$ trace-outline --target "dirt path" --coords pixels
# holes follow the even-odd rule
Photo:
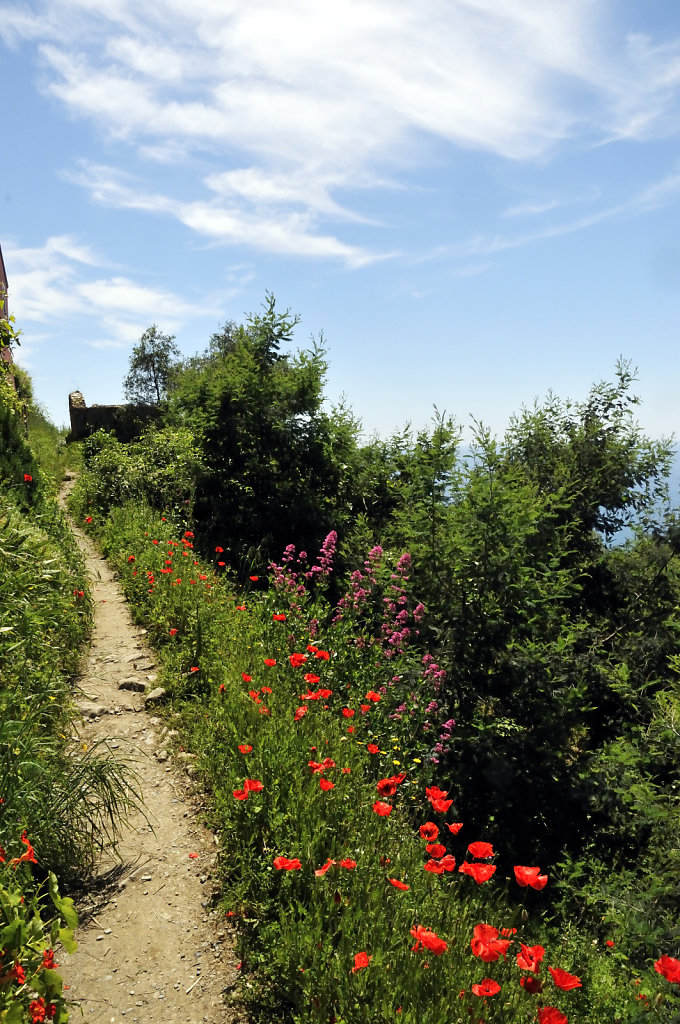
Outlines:
[[[119,860],[105,855],[96,881],[79,905],[78,952],[59,958],[71,997],[81,1003],[83,1017],[74,1009],[72,1019],[101,1024],[136,1022],[143,1024],[244,1024],[245,1019],[228,997],[237,988],[237,964],[223,920],[210,907],[210,869],[216,858],[215,838],[198,823],[197,807],[188,790],[186,773],[167,760],[162,723],[145,704],[145,693],[120,688],[121,683],[143,685],[147,693],[154,688],[154,658],[144,641],[144,631],[133,625],[122,593],[110,569],[83,532],[73,529],[86,556],[93,587],[95,618],[91,648],[80,684],[86,696],[78,700],[83,714],[82,741],[89,743],[104,737],[115,754],[133,758],[139,775],[148,818],[134,814],[119,846]]]

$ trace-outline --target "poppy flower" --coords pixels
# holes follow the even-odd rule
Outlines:
[[[663,954],[654,964],[655,970],[668,981],[676,984],[680,984],[680,960]]]
[[[85,518],[85,522],[89,524],[90,523],[94,520],[93,519],[90,515]]]
[[[18,985],[23,985],[26,981],[25,973],[23,968],[19,963],[15,963],[11,973],[13,973]]]
[[[169,631],[169,635],[172,636],[176,635],[178,631],[176,628],[171,628]]]
[[[248,799],[248,792],[245,788],[241,790],[233,790],[233,797],[237,800],[242,801]]]
[[[353,870],[357,866],[357,862],[350,858],[345,858],[339,862],[340,866],[348,870]]]
[[[538,1024],[568,1024],[568,1017],[558,1009],[551,1006],[538,1007]]]
[[[248,578],[252,581],[255,582],[259,580],[259,576],[255,575],[252,575]]]
[[[456,859],[451,855],[446,855],[439,860],[440,864],[445,871],[453,871],[456,866]]]
[[[264,787],[262,782],[257,780],[249,779],[245,779],[244,784],[244,789],[249,792],[258,792],[262,791]]]
[[[315,658],[322,660],[329,660],[330,656],[329,652],[324,650],[316,650],[314,654]]]
[[[320,677],[313,673],[309,672],[304,675],[304,681],[310,685],[316,685],[320,681]]]
[[[291,655],[290,654],[289,659],[290,665],[295,668],[303,665],[307,660],[307,655],[300,653],[295,653]]]
[[[306,714],[308,710],[308,706],[302,706],[297,708],[294,714],[294,719],[296,722],[300,720]]]
[[[440,865],[438,861],[433,859],[429,859],[424,865],[424,870],[430,873],[439,875],[444,873],[444,867]]]
[[[368,744],[367,745],[367,751],[372,754],[376,754],[379,753],[379,748],[376,744],[370,743]]]
[[[329,869],[337,863],[333,860],[329,859],[321,868],[315,870],[315,876],[320,877],[326,874]]]
[[[516,958],[518,966],[522,969],[531,971],[535,973],[539,970],[540,964],[545,954],[545,949],[540,945],[536,945],[529,947],[521,942],[521,952],[518,952]]]
[[[348,733],[350,734],[354,733],[355,729],[355,727],[353,726],[349,726],[347,730]]]
[[[459,868],[459,873],[466,874],[473,878],[479,885],[490,879],[497,869],[495,865],[471,863],[463,861]]]
[[[272,616],[272,620],[276,622],[285,622],[286,618],[285,614],[273,614]]]
[[[351,709],[347,708],[343,708],[342,711],[342,715],[346,718],[350,718],[354,716],[355,715],[355,711]]]
[[[444,856],[446,852],[446,848],[443,844],[437,843],[431,843],[426,846],[426,850],[432,857],[436,858],[440,858]]]
[[[471,989],[473,994],[479,997],[489,997],[494,995],[501,991],[501,987],[494,979],[484,978],[481,983],[471,985]]]
[[[41,963],[40,967],[46,969],[55,969],[59,966],[54,959],[54,954],[51,948],[43,951],[42,963]]]
[[[21,842],[28,848],[19,857],[13,858],[10,862],[10,866],[16,869],[20,863],[27,862],[38,863],[36,858],[34,849],[27,837],[26,831],[23,831],[21,838]]]
[[[274,867],[278,870],[300,870],[302,866],[300,860],[297,858],[288,858],[284,856],[279,856],[274,858],[273,863]]]
[[[315,645],[311,644],[308,644],[306,648],[307,652],[313,654],[314,652],[315,654],[318,649]]]
[[[566,991],[578,987],[582,987],[581,979],[560,968],[554,968],[549,966],[548,968],[553,978],[555,985],[559,988]]]
[[[531,975],[525,976],[520,979],[520,986],[524,988],[529,994],[537,994],[543,991],[543,983],[537,978]]]
[[[392,885],[392,886],[401,891],[408,891],[410,887],[408,884],[406,884],[395,878],[388,878],[388,880]]]
[[[199,855],[198,854],[198,853],[193,852],[188,854],[190,860],[191,859],[197,859]]]
[[[469,844],[468,851],[474,858],[489,858],[494,856],[493,846],[487,842],[478,842],[480,841]]]
[[[242,678],[244,682],[251,682],[253,677],[245,673],[242,673]]]
[[[393,808],[392,805],[382,801],[376,801],[373,805],[373,811],[379,815],[386,817],[390,815]]]
[[[336,785],[331,781],[322,776],[319,781],[320,788],[325,792],[331,790]]]
[[[216,546],[215,551],[215,552],[219,554],[223,553],[223,548],[219,546]]]
[[[238,744],[238,749],[241,753],[245,754],[250,753],[253,749],[252,745],[246,744]]]
[[[365,696],[365,700],[372,701],[370,702],[376,703],[381,700],[381,695],[370,689]]]
[[[389,797],[394,795],[396,791],[397,785],[392,778],[385,778],[378,781],[376,787],[380,795],[383,796]]]
[[[435,800],[441,799],[445,799],[448,795],[447,791],[443,791],[438,787],[434,786],[432,787],[426,787],[426,796],[430,801]]]
[[[23,475],[24,481],[25,482],[32,482],[33,478],[32,475],[24,473]]]
[[[506,957],[511,940],[498,938],[498,928],[482,923],[475,926],[471,943],[472,954],[485,962],[495,962],[501,955]]]
[[[456,823],[446,824],[450,832],[455,835],[462,829],[464,823]]]
[[[270,658],[265,658],[264,660],[264,664],[268,667],[272,667],[276,665],[276,659]]]
[[[360,704],[360,709],[362,713],[363,714],[364,714],[370,710],[371,710],[371,705],[369,704]]]
[[[351,973],[355,973],[361,969],[367,967],[372,957],[368,955],[365,951],[356,954],[354,958],[355,966],[351,969]]]
[[[130,555],[128,558],[128,562],[131,563],[135,562],[135,560],[136,560],[134,555]]]
[[[439,828],[434,822],[427,822],[420,826],[419,830],[421,837],[430,841],[436,840],[439,834]]]
[[[610,948],[612,948],[615,946],[615,942],[612,940],[606,940],[605,945]]]
[[[437,956],[442,955],[448,947],[447,943],[436,935],[436,933],[418,925],[410,929],[410,933],[416,940],[416,945],[412,947],[412,951],[416,951],[422,947],[427,949]]]
[[[446,813],[452,804],[453,800],[436,799],[431,801],[431,805],[433,810],[438,813]]]
[[[272,694],[272,690],[270,687],[266,686],[262,686],[260,691],[268,694]]]
[[[514,866],[514,872],[517,883],[522,887],[530,886],[534,889],[541,890],[546,886],[549,876],[540,874],[540,867]]]

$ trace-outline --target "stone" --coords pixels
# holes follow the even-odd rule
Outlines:
[[[135,677],[127,677],[118,684],[118,690],[128,690],[134,692],[143,693],[146,688],[145,683]]]
[[[154,689],[145,696],[145,705],[148,706],[161,699],[165,696],[167,691],[162,687],[157,687]]]

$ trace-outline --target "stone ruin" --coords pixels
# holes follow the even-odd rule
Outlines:
[[[122,442],[127,442],[139,437],[146,428],[159,421],[161,412],[157,406],[128,404],[118,405],[97,405],[87,406],[82,392],[76,391],[69,394],[70,431],[66,442],[80,441],[101,429],[111,432]]]

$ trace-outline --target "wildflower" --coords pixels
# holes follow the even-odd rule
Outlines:
[[[300,870],[302,866],[300,860],[296,858],[288,858],[284,856],[279,856],[274,858],[273,863],[274,867],[278,870]]]
[[[176,635],[178,631],[177,628],[171,628],[169,631],[169,635],[172,636]]]
[[[529,947],[521,943],[521,952],[518,952],[516,958],[518,966],[522,969],[531,971],[535,973],[539,970],[540,964],[545,954],[545,949],[540,945],[536,945]]]
[[[18,985],[24,985],[26,980],[24,969],[19,963],[15,963],[11,973],[14,977]]]
[[[538,1008],[538,1024],[568,1024],[568,1017],[558,1009],[551,1006],[546,1006]]]
[[[386,778],[379,780],[376,786],[378,792],[381,796],[390,797],[394,795],[396,791],[397,785],[394,778]]]
[[[223,693],[226,691],[226,687],[224,683],[221,683],[219,689],[219,693]]]
[[[680,960],[663,954],[654,964],[655,970],[668,981],[676,984],[680,984]]]
[[[40,967],[48,969],[56,969],[59,965],[55,962],[54,957],[53,950],[50,948],[43,951],[43,956],[42,961]]]
[[[307,660],[307,655],[299,653],[293,653],[289,658],[290,665],[294,668],[302,666]]]
[[[329,652],[324,650],[315,650],[314,657],[320,660],[324,660],[328,661],[330,657]]]
[[[190,672],[194,673],[199,671],[199,667],[198,666],[194,666],[190,668]]]
[[[29,1011],[31,1014],[31,1024],[41,1024],[45,1021],[47,1010],[45,999],[41,996],[39,999],[31,1001],[29,1005]]]
[[[382,699],[381,695],[370,689],[365,696],[365,700],[372,701],[370,702],[377,703]]]
[[[367,751],[372,754],[380,753],[379,752],[379,748],[376,744],[370,743],[368,744],[367,745]]]
[[[452,823],[447,825],[450,832],[455,835],[462,829],[464,823]]]
[[[436,858],[440,858],[444,856],[446,852],[446,848],[443,844],[437,843],[431,843],[426,846],[426,850],[432,857]]]
[[[524,988],[529,994],[537,994],[543,991],[543,983],[537,978],[530,975],[529,976],[525,976],[520,979],[520,986]]]
[[[429,859],[424,865],[424,870],[431,873],[439,875],[444,873],[444,867],[439,864],[439,862],[433,859]]]
[[[236,610],[238,610],[242,611],[246,610],[246,606],[244,605],[238,605],[240,606],[235,606]]]
[[[32,475],[24,473],[23,475],[24,481],[25,482],[32,482],[33,478]]]
[[[223,548],[219,546],[216,546],[215,548],[215,552],[219,554],[223,553]]]
[[[350,858],[345,858],[340,861],[340,866],[348,870],[353,870],[357,866],[357,862]]]
[[[408,891],[410,887],[408,884],[406,884],[395,878],[388,878],[388,880],[392,885],[392,886],[401,891]]]
[[[272,667],[276,665],[276,659],[270,658],[265,658],[264,661],[265,666],[270,667]]]
[[[484,978],[481,983],[471,985],[471,989],[473,994],[479,997],[489,997],[494,995],[501,991],[501,987],[495,980],[488,978]]]
[[[27,848],[19,857],[13,858],[10,862],[10,866],[16,869],[20,863],[27,862],[38,863],[36,858],[34,849],[30,842],[26,837],[26,832],[22,832],[21,840]]]
[[[492,845],[486,842],[476,842],[469,844],[468,851],[474,858],[489,858],[494,856]]]
[[[374,812],[381,816],[385,816],[386,817],[390,815],[393,808],[391,805],[383,801],[376,801],[373,805]]]
[[[245,788],[241,790],[233,790],[233,797],[239,801],[248,800],[248,792]]]
[[[471,863],[464,861],[459,867],[459,872],[470,876],[479,884],[489,880],[496,871],[496,866],[492,865]]]
[[[135,562],[135,560],[136,560],[134,555],[130,555],[128,558],[128,562],[131,563]]]
[[[351,973],[355,973],[361,969],[367,967],[372,957],[368,955],[365,951],[356,954],[354,958],[355,966],[351,969]]]
[[[307,706],[302,706],[297,708],[294,714],[294,719],[296,722],[298,721],[307,714],[308,708]]]
[[[416,944],[412,947],[412,951],[417,951],[421,946],[429,950],[437,956],[442,955],[448,947],[447,943],[436,935],[436,933],[418,925],[410,929],[410,933],[416,940]]]
[[[255,575],[252,575],[248,578],[252,581],[255,582],[259,580],[259,576]]]
[[[419,830],[421,837],[430,841],[436,840],[439,834],[439,828],[434,822],[426,822],[425,824],[420,826]]]
[[[244,789],[248,792],[258,792],[262,791],[264,787],[262,782],[258,780],[249,779],[245,779],[244,784]]]
[[[320,677],[314,673],[308,672],[303,677],[305,682],[309,685],[316,685],[320,681]]]
[[[511,940],[498,938],[498,929],[485,923],[480,923],[474,928],[471,946],[473,955],[485,962],[495,962],[501,955],[506,957]]]
[[[431,805],[433,810],[438,813],[446,813],[452,804],[453,800],[436,799],[431,801]]]
[[[559,968],[554,968],[549,966],[548,970],[550,971],[554,982],[557,987],[563,990],[570,990],[574,988],[582,986],[581,980],[576,976],[569,973]]]
[[[331,781],[322,776],[319,781],[320,788],[325,792],[331,790],[336,785]]]
[[[273,621],[278,622],[283,622],[287,619],[286,618],[285,614],[273,614],[272,619]]]
[[[92,516],[89,516],[85,517],[85,522],[88,524],[92,522],[93,521],[93,517]]]
[[[326,874],[329,869],[337,863],[333,859],[328,859],[326,863],[320,868],[315,870],[315,876],[320,877]]]
[[[615,942],[612,940],[606,940],[605,945],[610,948],[612,948],[615,946]]]
[[[342,711],[342,715],[346,718],[350,718],[354,716],[355,715],[355,711],[351,709],[347,708],[343,708]]]
[[[548,882],[548,875],[540,875],[540,867],[514,866],[514,872],[517,883],[522,887],[529,886],[537,890],[542,890]]]
[[[244,682],[251,682],[253,677],[245,673],[242,673],[242,678]]]

